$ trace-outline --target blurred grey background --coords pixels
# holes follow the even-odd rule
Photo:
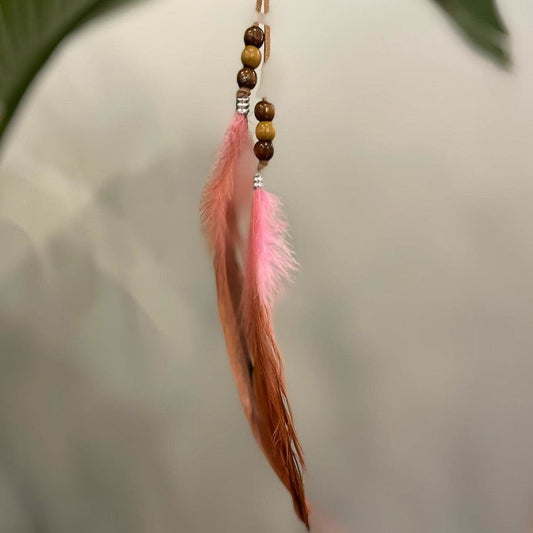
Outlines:
[[[317,512],[316,532],[399,533],[530,533],[533,528],[533,238],[533,4],[527,0],[501,0],[500,6],[513,35],[514,69],[506,73],[468,49],[430,2],[414,0],[307,2],[272,2],[273,40],[268,95],[278,106],[276,156],[266,175],[269,188],[284,197],[302,272],[276,308],[276,327],[285,356],[289,392],[308,463],[307,489]],[[250,0],[190,2],[159,0],[117,12],[68,38],[38,78],[9,133],[0,168],[0,531],[7,533],[176,533],[300,532],[289,498],[254,443],[239,405],[218,322],[211,265],[198,226],[199,195],[232,109],[243,31],[253,17]]]

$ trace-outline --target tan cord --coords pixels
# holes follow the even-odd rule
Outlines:
[[[271,41],[271,36],[270,27],[267,23],[264,26],[265,35],[264,50],[264,63],[267,63],[270,57]],[[261,13],[268,14],[270,10],[270,0],[256,0],[256,12]],[[254,23],[258,25],[258,22]]]
[[[270,0],[256,0],[256,11],[259,13],[263,12],[263,13],[267,14],[269,11],[269,6]],[[264,12],[263,9],[263,3],[264,5]]]

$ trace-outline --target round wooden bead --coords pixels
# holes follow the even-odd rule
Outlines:
[[[258,141],[254,147],[254,153],[259,161],[269,161],[273,157],[274,153],[274,149],[273,145],[271,141]]]
[[[263,141],[272,141],[275,136],[275,129],[271,121],[262,121],[257,124],[255,132],[258,140]]]
[[[251,45],[259,48],[263,45],[264,39],[264,33],[262,29],[258,26],[250,26],[245,32],[244,37],[244,41],[246,45]]]
[[[249,89],[253,89],[257,83],[257,75],[254,69],[247,67],[245,67],[239,71],[237,77],[237,81],[240,88],[245,87]]]
[[[260,121],[272,121],[275,115],[275,106],[271,103],[266,100],[262,100],[255,105],[254,111],[256,119]]]
[[[260,65],[262,57],[260,50],[256,47],[251,45],[247,45],[244,49],[241,55],[241,59],[244,66],[247,67],[256,68]]]

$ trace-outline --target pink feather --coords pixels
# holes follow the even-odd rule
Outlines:
[[[268,308],[272,307],[274,299],[285,283],[291,281],[293,274],[297,271],[298,266],[287,240],[288,230],[287,222],[282,210],[282,203],[278,197],[260,188],[254,192],[247,272],[247,276],[255,277],[255,279],[249,279],[247,285],[256,285],[259,297]]]

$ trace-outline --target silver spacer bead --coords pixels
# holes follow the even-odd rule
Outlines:
[[[236,100],[236,112],[242,115],[248,115],[250,108],[250,97],[248,96],[244,96],[242,97],[237,97]]]
[[[258,189],[263,187],[264,183],[263,179],[260,173],[258,172],[256,173],[255,173],[253,186],[254,190]]]

